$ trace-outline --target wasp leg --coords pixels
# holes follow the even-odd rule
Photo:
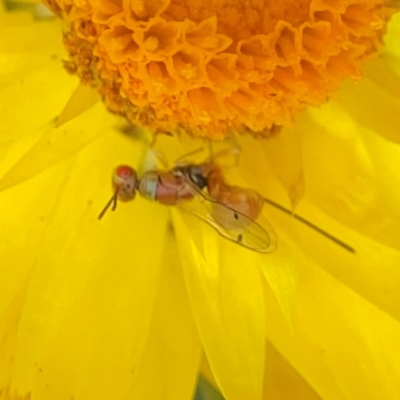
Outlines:
[[[202,147],[195,149],[189,152],[184,154],[175,160],[175,166],[184,165],[188,163],[185,161],[187,158],[197,154],[203,152],[205,148],[203,145]]]
[[[151,150],[153,154],[157,160],[162,166],[164,169],[168,170],[169,168],[169,166],[167,160],[165,156],[161,151],[154,149]]]
[[[233,157],[233,160],[229,159],[229,162],[223,163],[223,168],[231,168],[238,167],[240,163],[240,158],[241,149],[239,145],[233,137],[228,140],[224,142],[228,144],[228,148],[214,152],[213,149],[213,145],[210,141],[209,146],[209,161],[215,162],[221,166],[222,162],[222,159],[228,159],[228,157]]]

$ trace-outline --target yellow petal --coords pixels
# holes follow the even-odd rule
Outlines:
[[[345,225],[371,238],[394,248],[400,249],[400,242],[397,228],[400,222],[400,214],[398,208],[398,201],[391,200],[382,190],[382,178],[375,165],[375,157],[367,142],[369,137],[375,133],[364,129],[354,122],[351,116],[335,103],[331,102],[317,111],[311,111],[307,114],[312,116],[313,121],[307,120],[307,115],[299,123],[299,129],[303,130],[304,165],[307,178],[307,199],[313,203]],[[400,199],[397,189],[400,179],[399,173],[393,172],[390,189],[394,199]],[[393,144],[386,146],[398,155],[387,162],[396,166],[399,155],[398,145]],[[395,171],[394,167],[390,170]]]
[[[71,160],[61,164],[41,175],[47,177],[49,192],[53,190],[50,182],[57,180],[63,181],[63,190],[58,196],[56,207],[46,224],[46,232],[36,252],[36,262],[18,330],[18,347],[15,356],[15,368],[11,390],[22,394],[30,392],[33,398],[48,399],[92,398],[105,399],[124,397],[133,381],[135,369],[142,357],[154,305],[166,225],[166,210],[139,199],[134,203],[120,206],[117,212],[106,216],[99,222],[96,217],[109,197],[109,179],[111,168],[116,163],[138,159],[140,148],[126,137],[113,134],[93,143]],[[26,213],[40,214],[40,208],[27,209]],[[34,194],[39,197],[48,195],[44,192]],[[15,219],[23,218],[23,214]]]
[[[261,157],[266,163],[266,168],[272,172],[274,176],[284,188],[291,204],[292,209],[295,208],[303,196],[305,188],[302,159],[301,136],[298,131],[290,129],[283,129],[274,137],[267,139],[257,139],[257,145],[261,150]],[[267,180],[262,176],[264,169],[259,163],[254,160],[255,155],[253,150],[255,146],[254,143],[250,152],[248,148],[251,144],[251,139],[247,138],[241,141],[244,147],[243,153],[247,153],[247,157],[252,157],[252,164],[257,166],[259,170],[255,174],[259,181],[263,181]],[[263,187],[257,187],[258,191]],[[267,182],[264,186],[268,186]]]
[[[67,103],[57,120],[56,126],[59,126],[80,115],[93,106],[97,102],[100,100],[99,94],[91,87],[80,84],[75,90],[69,99]]]
[[[197,378],[201,353],[200,343],[189,304],[174,236],[169,233],[164,253],[162,266],[160,274],[160,285],[157,289],[157,296],[149,336],[146,343],[142,361],[138,366],[138,370],[127,399],[166,400],[186,400],[192,397]]]
[[[203,352],[203,354],[200,366],[200,374],[199,379],[201,379],[205,380],[208,384],[208,385],[212,387],[213,387],[216,391],[218,386],[215,380],[215,378],[212,372],[208,361]]]
[[[4,310],[5,303],[1,303],[3,309],[0,315],[0,336],[1,340],[0,357],[0,388],[3,398],[7,398],[9,391],[9,386],[14,370],[15,353],[17,346],[17,337],[20,317],[26,295],[27,285],[25,284],[15,292],[15,297],[11,301],[7,303],[7,308]]]
[[[260,257],[260,262],[259,264],[262,269],[263,274],[270,289],[274,294],[288,325],[292,327],[292,318],[296,299],[298,280],[298,270],[301,263],[297,258],[297,252],[293,250],[295,247],[286,245],[284,238],[285,237],[282,231],[278,231],[280,234],[278,247],[276,251],[268,257]],[[292,262],[297,259],[296,263]]]
[[[109,130],[116,124],[115,117],[105,112],[102,105],[100,103],[98,106],[90,110],[78,120],[74,120],[57,128],[50,127],[21,157],[12,168],[10,168],[2,178],[0,182],[0,191],[18,184],[34,176],[69,157],[81,149],[90,142]]]
[[[310,258],[342,283],[346,285],[361,296],[393,317],[400,321],[400,303],[398,299],[398,292],[400,285],[400,272],[397,267],[400,263],[400,255],[399,251],[391,249],[365,237],[361,234],[345,227],[316,208],[309,204],[303,203],[301,209],[305,215],[312,216],[319,225],[329,232],[334,233],[340,239],[355,249],[355,254],[342,248],[335,243],[295,221],[287,225],[290,235],[286,235],[282,232],[278,231],[281,241],[287,243],[289,249],[296,246],[306,253]],[[298,257],[296,262],[301,265]]]
[[[288,330],[271,296],[267,296],[267,306],[269,315],[274,321],[268,332],[268,336],[275,347],[307,380],[324,399],[391,399],[396,398],[400,384],[398,378],[400,370],[400,362],[397,356],[399,351],[400,327],[399,323],[351,290],[310,262],[302,268],[293,331]]]
[[[14,4],[12,3],[19,5],[17,4],[23,5],[36,4],[39,2],[36,0],[10,0],[6,1],[10,4]]]
[[[180,251],[189,298],[203,346],[219,388],[225,397],[233,400],[246,399],[261,399],[262,393],[264,362],[264,344],[266,317],[264,313],[261,275],[257,266],[260,255],[249,251],[220,238],[216,233],[203,222],[196,220],[188,215],[177,212],[173,214],[178,238],[181,238]]]
[[[320,400],[321,398],[309,384],[277,350],[272,346],[270,342],[267,342],[266,351],[266,365],[264,389],[264,395],[263,399],[267,400],[271,399],[278,400]]]
[[[74,79],[60,72],[62,53],[60,26],[55,22],[39,23],[33,23],[30,15],[16,13],[7,15],[13,23],[2,27],[1,56],[3,64],[7,68],[1,70],[0,107],[2,119],[2,129],[0,142],[1,160],[3,164],[2,174],[9,169],[9,164],[14,164],[28,151],[47,129],[51,129],[54,120],[67,101],[70,94],[76,84]],[[19,171],[14,178],[9,179],[8,185],[35,174],[34,165],[27,166],[22,163]],[[45,167],[45,161],[38,161],[39,167]],[[38,160],[28,158],[26,162],[33,162]],[[46,142],[41,149],[49,146]],[[55,83],[58,89],[54,93]],[[46,161],[50,156],[45,155]]]
[[[340,106],[344,108],[353,119],[369,129],[373,129],[378,134],[385,138],[398,144],[400,143],[400,117],[398,111],[400,108],[400,99],[398,94],[400,89],[400,78],[391,72],[385,65],[383,61],[376,62],[369,67],[368,71],[371,75],[371,78],[367,77],[363,82],[358,85],[348,82],[343,85],[343,91],[341,96],[338,100]],[[378,77],[374,78],[375,74]]]
[[[400,90],[400,76],[397,76],[395,72],[390,67],[387,62],[387,57],[381,57],[381,58],[374,60],[369,61],[365,67],[365,73],[368,78],[373,84],[389,94],[396,99]],[[384,129],[382,133],[378,131],[377,133],[382,135],[384,137],[388,136]],[[368,126],[370,124],[365,124]]]
[[[257,190],[259,193],[267,198],[272,199],[289,208],[301,199],[304,187],[302,165],[301,145],[296,138],[297,135],[301,140],[301,134],[295,130],[293,135],[289,130],[285,131],[287,137],[280,140],[282,144],[282,153],[280,153],[272,139],[257,139],[247,136],[240,137],[239,144],[241,151],[239,157],[240,164],[235,168],[224,169],[224,174],[227,178],[228,183]],[[269,157],[275,150],[279,153],[273,156],[273,161],[269,161]],[[295,143],[290,144],[289,136]],[[293,157],[293,165],[290,158]],[[275,168],[279,168],[278,172]]]
[[[59,21],[33,22],[32,14],[19,12],[15,13],[7,13],[0,28],[2,39],[0,43],[0,59],[2,63],[2,68],[0,72],[1,103],[7,105],[3,96],[10,102],[10,109],[15,105],[15,112],[30,112],[33,121],[44,116],[39,111],[45,112],[47,107],[57,113],[62,106],[64,99],[68,99],[68,92],[64,92],[68,81],[72,88],[76,79],[60,72],[65,52],[61,44],[62,36]],[[26,110],[22,109],[22,104],[30,105]],[[15,122],[27,125],[27,120]],[[51,96],[54,101],[45,101]],[[58,90],[54,93],[55,84]],[[11,90],[16,91],[9,96]]]
[[[400,78],[400,47],[398,41],[400,34],[400,14],[398,13],[391,18],[391,22],[388,26],[388,31],[385,37],[385,43],[384,54],[385,58],[395,74]]]
[[[0,204],[3,211],[1,215],[0,248],[2,262],[0,276],[0,314],[8,307],[22,287],[28,283],[37,257],[37,253],[41,245],[49,221],[54,212],[64,185],[64,175],[56,176],[56,179],[52,179],[45,175],[39,176],[32,180],[0,194]]]

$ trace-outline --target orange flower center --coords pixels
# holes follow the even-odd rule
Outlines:
[[[390,1],[354,0],[338,1],[316,0],[161,0],[47,0],[47,4],[66,22],[64,40],[70,56],[66,66],[69,71],[78,74],[82,81],[98,89],[110,110],[124,116],[132,122],[148,126],[159,132],[174,132],[183,130],[195,136],[221,138],[233,130],[239,132],[248,131],[265,135],[276,132],[276,127],[289,124],[296,113],[309,105],[321,105],[345,77],[360,79],[360,63],[379,50],[387,21],[394,10],[389,5]]]

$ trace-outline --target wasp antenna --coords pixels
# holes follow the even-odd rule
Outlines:
[[[350,246],[334,236],[315,225],[311,222],[300,216],[295,214],[294,212],[286,208],[275,202],[264,197],[263,199],[265,203],[269,204],[283,212],[291,216],[302,223],[324,236],[351,253],[355,253],[355,249]]]
[[[104,208],[101,212],[98,217],[98,220],[100,220],[104,215],[111,205],[112,205],[112,211],[114,211],[116,209],[118,196],[118,192],[116,190],[115,192]]]
[[[113,204],[111,210],[114,211],[116,210],[117,206],[118,195],[117,190],[114,195],[111,199],[112,201],[113,199]]]

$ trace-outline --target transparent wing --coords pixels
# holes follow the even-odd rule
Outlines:
[[[223,237],[239,245],[251,250],[263,253],[269,253],[275,250],[277,242],[275,233],[273,229],[266,219],[261,214],[256,221],[237,211],[228,206],[217,201],[207,195],[190,182],[187,182],[192,189],[195,198],[188,200],[183,200],[178,203],[178,207],[182,210],[190,213],[203,221],[216,230]]]

